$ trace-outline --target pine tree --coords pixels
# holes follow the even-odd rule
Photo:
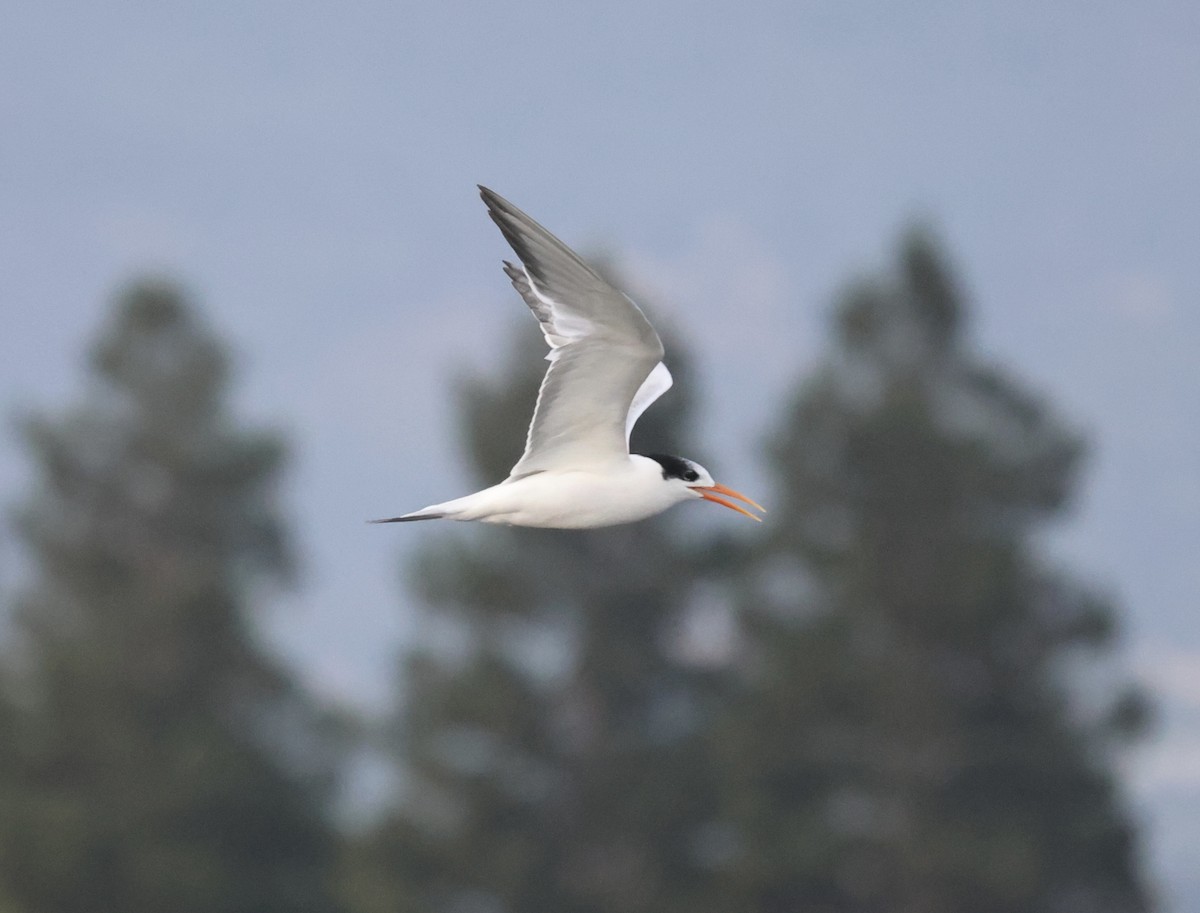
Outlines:
[[[274,489],[285,451],[276,435],[240,428],[228,411],[228,359],[220,342],[200,323],[178,291],[165,283],[136,284],[119,300],[114,319],[92,354],[93,387],[83,405],[62,417],[33,417],[22,429],[41,479],[17,515],[17,529],[35,566],[34,580],[16,604],[6,777],[11,784],[0,821],[0,881],[24,907],[41,913],[93,911],[132,913],[333,910],[328,878],[335,848],[326,809],[331,755],[312,701],[259,644],[252,613],[272,585],[286,581],[292,568]]]
[[[408,787],[400,810],[363,843],[354,892],[363,909],[588,913],[627,911],[664,912],[705,909],[704,827],[712,819],[709,769],[700,743],[719,688],[701,637],[687,637],[714,545],[702,529],[685,534],[684,527],[704,518],[683,508],[653,521],[601,530],[447,529],[422,551],[410,574],[430,609],[423,641],[406,658],[397,752]],[[499,383],[469,382],[461,396],[466,449],[480,483],[501,479],[519,456],[542,369],[543,346],[532,326],[522,324],[510,368]],[[681,439],[690,382],[678,342],[667,345],[677,385],[643,417],[634,433],[634,451],[688,453]]]
[[[1038,533],[1070,503],[1083,451],[1080,437],[1035,396],[972,351],[962,297],[929,236],[914,231],[902,245],[898,274],[858,284],[836,310],[836,345],[822,368],[801,389],[771,444],[772,464],[778,479],[768,546],[757,560],[756,585],[744,595],[742,684],[715,738],[723,753],[721,814],[730,850],[720,890],[730,909],[776,913],[831,911],[1022,913],[1144,910],[1148,899],[1138,868],[1134,829],[1117,790],[1112,752],[1140,716],[1133,692],[1080,695],[1080,674],[1101,664],[1115,631],[1113,609],[1047,558]]]

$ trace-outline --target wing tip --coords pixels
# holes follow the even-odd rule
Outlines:
[[[493,218],[495,218],[495,213],[507,213],[516,208],[510,203],[497,193],[486,186],[481,184],[476,184],[480,197],[488,208],[489,212],[493,214]]]

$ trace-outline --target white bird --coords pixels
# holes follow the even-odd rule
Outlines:
[[[490,215],[521,261],[520,268],[505,260],[504,271],[539,321],[549,348],[549,366],[540,389],[523,454],[504,481],[481,491],[393,518],[374,521],[381,523],[447,519],[547,528],[594,528],[636,521],[659,513],[675,504],[694,499],[710,500],[759,521],[757,516],[726,498],[733,498],[762,511],[762,507],[743,494],[716,483],[706,469],[689,459],[659,454],[629,454],[629,434],[640,415],[672,385],[672,377],[662,361],[664,350],[658,334],[634,302],[611,286],[569,248],[529,216],[487,188],[478,187]]]

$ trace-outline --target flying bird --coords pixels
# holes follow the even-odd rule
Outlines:
[[[758,517],[729,498],[765,510],[747,496],[715,482],[707,470],[693,460],[662,454],[630,454],[629,434],[640,415],[673,384],[663,360],[664,350],[659,336],[635,302],[611,286],[566,245],[530,217],[491,190],[478,187],[489,214],[520,260],[520,266],[504,260],[504,271],[539,322],[549,348],[549,367],[541,385],[523,454],[504,481],[481,491],[393,518],[371,521],[381,523],[444,519],[544,528],[594,528],[632,522],[655,515],[678,503],[701,498],[727,507],[758,521]]]

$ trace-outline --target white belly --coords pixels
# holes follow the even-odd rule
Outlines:
[[[505,482],[442,506],[449,518],[519,526],[554,528],[594,528],[636,521],[659,513],[680,500],[677,492],[662,483],[661,474],[642,471],[632,463],[612,471],[548,471]]]

